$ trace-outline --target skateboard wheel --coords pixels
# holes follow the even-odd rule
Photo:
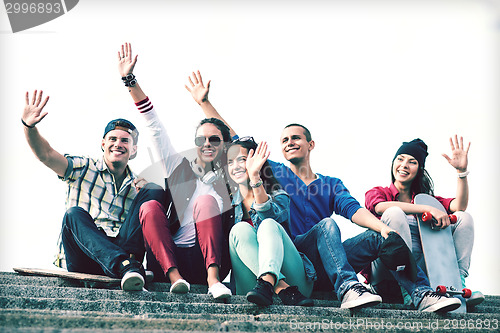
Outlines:
[[[466,298],[470,298],[472,294],[471,290],[467,288],[465,288],[461,291],[463,291],[463,297]]]
[[[438,287],[437,285],[436,291],[438,294],[445,295],[447,290],[445,286],[439,285]]]
[[[457,218],[456,215],[450,214],[449,216],[451,224],[455,224],[457,222]]]
[[[432,214],[428,212],[424,212],[422,215],[422,221],[426,222],[432,220]]]

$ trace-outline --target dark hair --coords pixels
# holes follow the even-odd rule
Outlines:
[[[215,170],[217,168],[224,170],[223,166],[227,163],[227,149],[228,145],[231,141],[230,131],[228,126],[222,121],[216,118],[203,118],[200,122],[196,128],[196,133],[202,125],[209,123],[217,127],[217,129],[221,132],[224,145],[219,159],[214,163],[212,163],[212,170]]]
[[[303,128],[305,137],[306,137],[306,139],[309,143],[312,139],[312,136],[309,130],[303,125],[297,123],[293,123],[288,125],[283,129],[285,129],[290,127],[297,126]]]
[[[231,137],[229,127],[222,121],[216,118],[204,118],[206,119],[202,119],[196,129],[196,132],[203,125],[208,123],[212,124],[218,128],[222,135],[224,143],[230,143],[231,141]]]
[[[231,141],[231,137],[229,128],[224,122],[219,119],[215,118],[203,118],[200,122],[196,128],[195,136],[198,130],[202,125],[207,124],[213,124],[221,132],[223,141],[223,148],[219,159],[215,163],[211,163],[211,167],[212,171],[219,169],[221,170],[221,175],[222,179],[220,180],[224,185],[229,195],[230,203],[228,204],[232,204],[233,196],[232,190],[229,184],[230,179],[226,173],[227,169],[227,150]]]
[[[419,169],[415,178],[412,182],[411,187],[411,191],[412,195],[420,194],[421,193],[428,194],[434,197],[434,186],[433,181],[426,169],[419,165]],[[393,168],[394,160],[391,166],[391,175],[392,183],[394,183],[395,179],[393,172]]]
[[[270,194],[275,191],[282,189],[280,184],[275,177],[271,166],[267,160],[263,165],[260,171],[260,176],[263,182],[264,190],[265,188],[266,193]],[[234,141],[229,147],[236,146],[236,145],[240,146],[248,151],[252,149],[255,151],[257,147],[257,143],[252,139],[244,140],[238,139]],[[235,191],[237,187],[235,184],[234,189],[235,187]]]

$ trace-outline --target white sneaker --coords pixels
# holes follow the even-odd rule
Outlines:
[[[432,291],[427,291],[422,300],[418,306],[418,311],[429,312],[447,312],[452,311],[460,307],[462,303],[461,303],[460,299],[451,296],[441,295],[437,293]]]
[[[350,288],[344,295],[342,299],[341,308],[345,308],[349,309],[356,308],[361,308],[374,306],[382,302],[382,298],[378,295],[372,293],[365,287],[359,283],[357,283]]]
[[[143,276],[139,273],[134,271],[130,271],[126,273],[125,273],[121,280],[121,286],[122,290],[127,291],[139,291],[143,290],[144,284],[144,280]]]
[[[190,285],[188,282],[183,279],[179,279],[173,283],[170,288],[170,292],[173,293],[184,294],[190,291]]]
[[[231,290],[225,286],[225,285],[220,282],[217,283],[208,288],[208,294],[213,296],[215,300],[216,299],[221,299],[228,298],[232,296]]]

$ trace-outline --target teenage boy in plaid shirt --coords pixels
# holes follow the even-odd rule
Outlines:
[[[116,119],[108,123],[105,129],[101,146],[104,156],[100,159],[69,155],[63,155],[53,149],[41,135],[36,126],[47,114],[44,108],[49,98],[48,96],[42,101],[42,90],[38,95],[36,89],[31,100],[26,92],[26,104],[21,119],[28,144],[37,158],[68,184],[65,214],[62,226],[62,239],[68,271],[105,275],[122,279],[121,286],[123,290],[142,290],[144,285],[144,270],[141,263],[144,257],[145,250],[141,225],[142,220],[141,211],[142,203],[152,200],[163,201],[163,189],[157,185],[149,184],[140,189],[136,178],[128,166],[128,161],[136,156],[137,150],[138,131],[132,123],[124,119]]]

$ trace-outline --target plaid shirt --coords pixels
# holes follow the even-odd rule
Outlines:
[[[118,192],[115,186],[114,176],[109,171],[103,159],[96,160],[86,157],[65,155],[69,163],[64,177],[60,178],[68,184],[66,203],[66,209],[77,206],[82,208],[90,214],[98,227],[102,228],[109,237],[116,237],[127,216],[132,203],[137,193],[132,184],[135,177],[127,166],[126,170],[127,174]]]

